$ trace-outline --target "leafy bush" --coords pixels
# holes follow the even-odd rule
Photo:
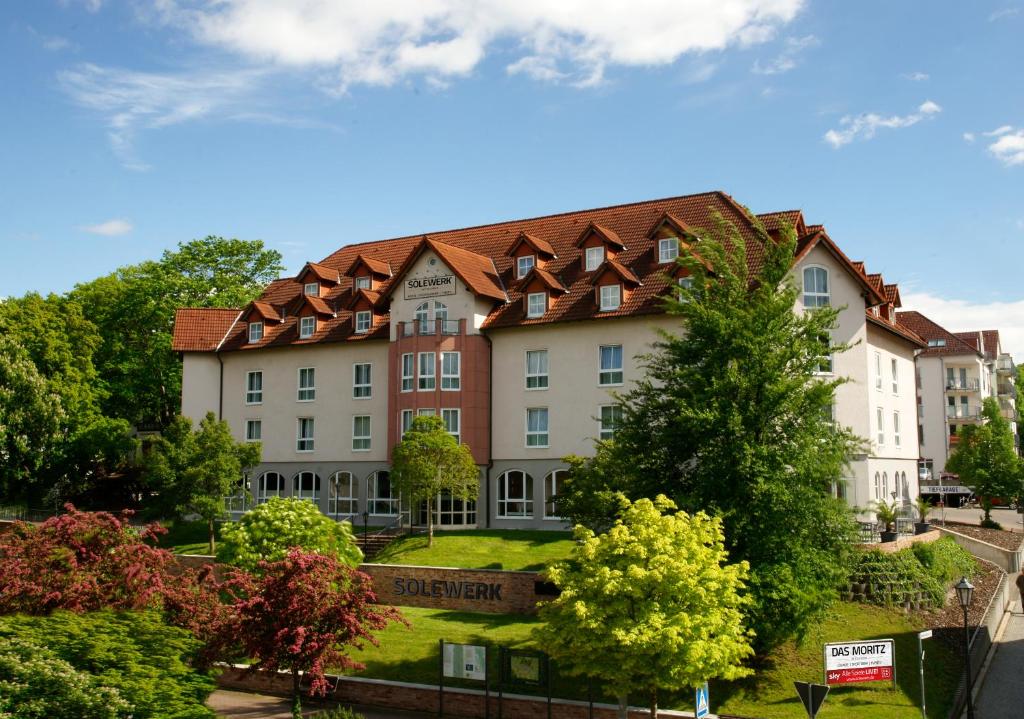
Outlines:
[[[930,543],[921,542],[913,545],[911,549],[918,560],[937,581],[944,584],[951,582],[963,576],[971,577],[977,572],[977,564],[972,555],[957,544],[953,538],[947,536]]]
[[[314,715],[315,719],[366,719],[363,715],[348,707],[337,707],[333,709],[318,713]]]
[[[996,521],[990,518],[984,518],[979,525],[983,528],[993,529],[998,530],[1003,530],[1002,525]]]
[[[953,580],[962,576],[972,576],[976,570],[975,559],[947,536],[932,543],[920,543],[894,553],[885,553],[876,549],[863,552],[852,575],[853,581],[868,585],[870,601],[888,606],[898,606],[914,602],[918,594],[923,593],[933,606],[940,607],[944,605],[947,587]]]
[[[313,503],[303,499],[275,497],[245,513],[238,522],[223,526],[221,543],[217,551],[218,560],[250,571],[257,570],[260,561],[276,562],[285,558],[292,547],[335,557],[348,566],[357,566],[362,560],[362,553],[357,546],[350,522],[339,523],[324,515]]]
[[[110,707],[120,710],[126,702],[130,712],[89,714],[88,704],[82,713],[54,714],[41,713],[14,715],[29,717],[117,717],[130,715],[135,719],[154,717],[173,719],[210,719],[215,715],[204,704],[215,685],[210,675],[192,668],[188,663],[201,645],[185,630],[166,625],[155,611],[102,611],[81,614],[59,611],[44,617],[17,615],[0,617],[0,641],[19,646],[32,646],[44,648],[46,660],[64,662],[79,674],[86,673],[94,678],[95,685],[82,678],[76,679],[78,687],[95,689],[95,696],[108,698]],[[55,688],[59,682],[50,682],[44,686],[44,696],[57,693]],[[55,672],[64,665],[54,665]]]

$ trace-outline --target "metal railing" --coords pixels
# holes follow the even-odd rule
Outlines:
[[[1011,357],[1007,355],[998,357],[997,362],[997,372],[1013,373],[1015,367]]]
[[[402,337],[422,336],[432,336],[438,334],[456,336],[462,334],[462,320],[451,320],[438,318],[434,320],[417,320],[400,322],[401,329],[400,333]]]
[[[948,406],[947,404],[946,413],[947,418],[954,419],[978,419],[980,416],[980,408],[976,406]]]
[[[946,384],[946,390],[975,391],[980,388],[980,381],[976,378],[966,378],[968,379],[955,378],[951,379],[947,377]]]

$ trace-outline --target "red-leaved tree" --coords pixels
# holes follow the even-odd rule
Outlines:
[[[293,683],[293,711],[298,712],[300,701],[299,678],[302,671],[310,681],[310,696],[324,695],[328,688],[324,670],[329,666],[357,669],[364,667],[345,653],[348,647],[361,648],[367,643],[379,644],[371,632],[382,629],[391,621],[406,622],[395,608],[377,604],[370,577],[341,563],[333,556],[306,552],[294,547],[283,561],[260,563],[260,577],[254,580],[249,597],[237,602],[238,635],[248,656],[255,661],[250,670],[291,671]]]

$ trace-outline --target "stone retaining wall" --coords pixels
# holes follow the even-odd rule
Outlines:
[[[552,588],[542,581],[538,573],[513,571],[377,564],[364,564],[359,569],[372,577],[378,601],[385,604],[495,613],[526,614],[535,613],[537,601],[551,598]]]
[[[1024,554],[1024,547],[1016,550],[1009,550],[960,533],[948,528],[940,527],[938,531],[953,538],[956,543],[976,557],[992,562],[1009,574],[1015,574],[1021,571]]]

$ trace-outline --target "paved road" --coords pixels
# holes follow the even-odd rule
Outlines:
[[[217,690],[211,695],[207,704],[223,719],[291,719],[290,700],[279,697],[226,690]],[[417,719],[436,716],[434,714],[421,714],[409,712],[393,711],[355,707],[367,719]],[[303,716],[312,717],[323,708],[310,706],[303,711]]]
[[[1020,679],[1021,667],[1024,667],[1024,616],[1017,601],[1002,633],[997,639],[988,670],[978,691],[975,708],[977,719],[991,719],[1015,717],[1021,716],[1021,708],[1024,704],[1024,683]]]
[[[1017,532],[1024,531],[1022,520],[1023,515],[1014,510],[1004,509],[993,509],[991,514],[993,519],[1001,524],[1004,529]],[[981,508],[969,509],[960,509],[946,508],[945,513],[946,520],[971,524],[979,525],[983,515]],[[941,510],[934,509],[929,515],[930,521],[937,521],[941,516]]]

